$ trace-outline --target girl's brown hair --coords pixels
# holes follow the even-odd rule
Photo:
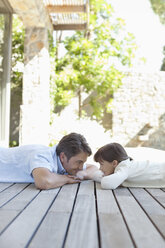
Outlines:
[[[99,150],[95,153],[94,158],[94,160],[97,162],[101,162],[103,160],[110,162],[112,162],[114,160],[118,160],[116,161],[120,162],[129,158],[132,160],[127,154],[124,148],[118,143],[111,143],[99,148]]]

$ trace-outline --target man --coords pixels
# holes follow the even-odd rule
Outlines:
[[[84,137],[80,134],[75,133],[71,133],[63,137],[60,141],[57,146],[49,147],[42,145],[27,145],[18,147],[10,148],[4,148],[0,147],[0,182],[34,182],[37,188],[42,189],[47,189],[56,188],[62,186],[66,184],[70,184],[80,182],[80,179],[76,177],[76,174],[86,168],[86,176],[82,179],[90,179],[90,175],[98,167],[91,165],[87,165],[85,164],[87,157],[91,155],[91,150]]]

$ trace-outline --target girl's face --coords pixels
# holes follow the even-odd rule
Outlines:
[[[103,160],[99,162],[100,164],[100,170],[103,171],[105,177],[106,176],[112,174],[113,174],[116,167],[118,163],[117,160],[112,161],[114,162],[110,162]]]

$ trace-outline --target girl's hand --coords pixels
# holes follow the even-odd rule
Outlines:
[[[104,176],[104,173],[100,170],[98,170],[94,172],[92,178],[93,180],[97,182],[101,182],[101,180]]]
[[[89,179],[93,180],[97,182],[101,182],[101,180],[104,175],[104,173],[95,166],[94,167],[90,167],[89,169],[82,171],[78,171],[76,175],[78,178],[82,180]]]
[[[78,171],[76,175],[77,177],[78,178],[82,180],[83,180],[87,177],[87,173],[84,169],[84,171],[82,170],[80,171]]]

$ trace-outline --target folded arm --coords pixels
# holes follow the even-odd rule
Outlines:
[[[103,177],[101,180],[101,187],[104,189],[115,189],[119,186],[127,179],[128,175],[126,172],[122,171],[119,171],[115,173],[108,176]]]
[[[46,168],[37,168],[32,171],[32,174],[35,182],[35,186],[40,189],[46,189],[57,188],[62,186],[66,184],[71,184],[81,182],[76,177],[68,175],[62,175],[51,172]]]

